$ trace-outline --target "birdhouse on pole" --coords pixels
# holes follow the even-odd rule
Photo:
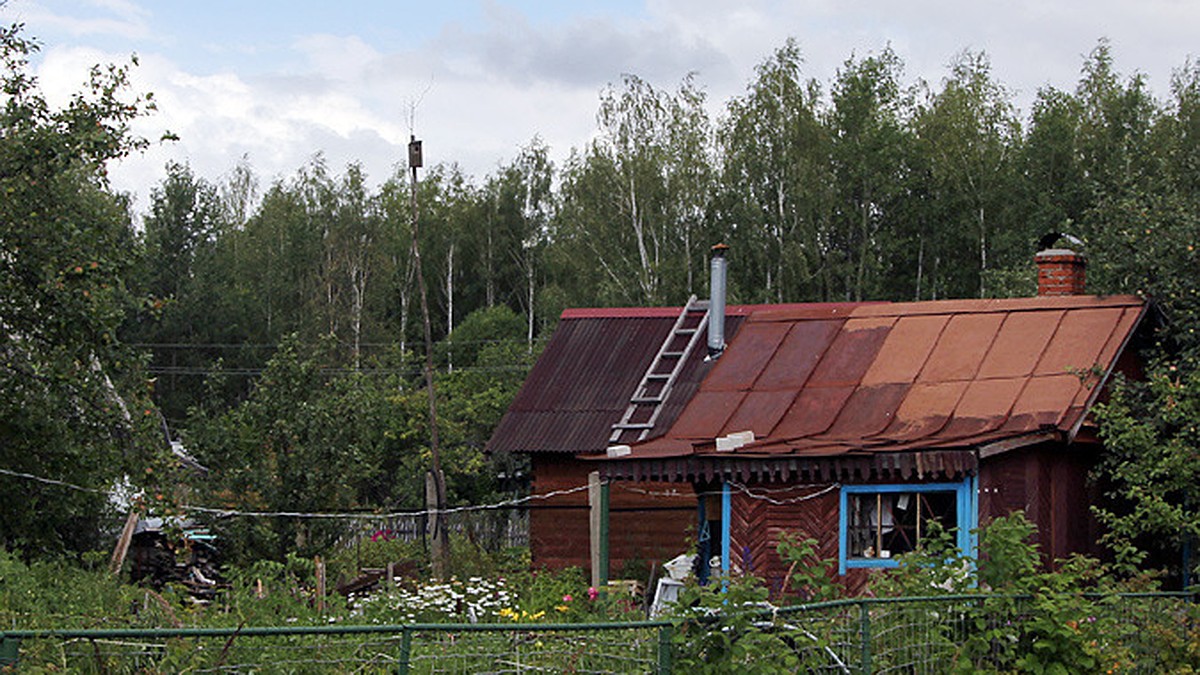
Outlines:
[[[413,169],[423,167],[422,156],[422,142],[414,137],[416,136],[412,136],[408,147],[408,166]]]

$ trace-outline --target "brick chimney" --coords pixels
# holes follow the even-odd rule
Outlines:
[[[1038,269],[1038,296],[1080,295],[1085,293],[1086,267],[1086,257],[1081,253],[1069,249],[1059,248],[1050,248],[1036,253],[1035,259]]]

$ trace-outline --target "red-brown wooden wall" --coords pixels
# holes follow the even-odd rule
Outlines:
[[[1075,553],[1098,555],[1100,528],[1089,509],[1098,492],[1086,480],[1096,458],[1097,449],[1089,445],[1044,444],[982,459],[980,473],[979,517],[981,524],[1021,508],[1039,529],[1038,541],[1047,562]],[[799,485],[785,490],[778,482],[764,485],[747,485],[752,492],[764,494],[767,489],[771,500],[757,499],[735,489],[731,502],[731,554],[734,570],[745,570],[763,579],[774,592],[782,587],[788,570],[776,551],[781,533],[790,532],[818,539],[820,557],[837,561],[839,492],[835,489],[806,500],[792,501],[820,491],[829,485]],[[688,549],[695,539],[696,495],[692,485],[685,483],[614,481],[610,494],[610,577],[617,578],[626,562],[661,563]],[[589,511],[586,490],[531,503],[530,544],[534,566],[556,568],[571,567],[590,568]],[[564,455],[547,454],[533,455],[534,495],[582,487],[595,464]],[[853,570],[837,578],[851,595],[862,594],[875,571]]]
[[[1090,510],[1098,491],[1088,483],[1088,474],[1096,459],[1098,449],[1089,445],[1045,444],[1013,451],[982,460],[980,471],[979,517],[981,525],[1020,508],[1038,528],[1037,540],[1047,564],[1076,552],[1095,556],[1102,554],[1098,541],[1102,530]],[[819,540],[819,557],[837,561],[839,492],[835,489],[804,501],[792,501],[798,497],[819,492],[826,486],[799,485],[786,490],[779,483],[747,486],[750,491],[773,500],[752,497],[736,489],[731,498],[731,564],[733,571],[748,571],[764,580],[773,593],[781,589],[788,570],[776,551],[781,533],[790,532]],[[837,579],[851,596],[865,593],[870,577],[880,571],[852,569]]]
[[[617,481],[610,487],[610,578],[618,578],[623,567],[630,562],[661,563],[689,550],[689,542],[695,539],[697,505],[695,493],[689,483]],[[581,490],[570,494],[531,502],[529,527],[531,556],[534,566],[556,569],[573,566],[590,570],[589,511],[587,491]],[[586,485],[588,473],[598,468],[598,463],[583,461],[566,454],[541,453],[532,455],[534,483],[533,494],[545,494]]]
[[[1037,540],[1046,563],[1077,553],[1099,556],[1103,552],[1098,542],[1102,529],[1089,508],[1099,498],[1098,491],[1088,482],[1088,475],[1098,458],[1099,447],[1091,445],[1042,444],[982,460],[980,472],[979,517],[981,526],[998,517],[1022,508],[1030,521],[1038,526]]]
[[[805,485],[782,491],[779,483],[765,486],[748,486],[750,492],[762,495],[768,490],[771,501],[750,496],[741,491],[733,491],[731,501],[731,568],[735,573],[747,571],[763,580],[774,595],[782,591],[789,564],[784,562],[776,551],[781,536],[784,532],[818,540],[818,557],[834,560],[830,573],[837,575],[839,491],[835,489],[823,492],[828,485]],[[850,595],[859,595],[864,591],[870,574],[868,570],[854,569],[836,579]],[[791,500],[820,492],[819,496],[799,501]]]

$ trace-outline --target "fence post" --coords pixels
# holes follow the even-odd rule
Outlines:
[[[658,635],[658,662],[657,671],[659,675],[670,675],[672,667],[672,644],[673,627],[670,625],[660,627]]]
[[[316,578],[316,592],[317,610],[319,614],[324,614],[326,606],[326,569],[325,564],[321,556],[316,556],[314,560],[314,566]]]
[[[0,668],[5,668],[10,667],[14,668],[18,665],[19,657],[20,640],[16,638],[11,638],[0,634]]]
[[[871,645],[871,631],[869,605],[866,600],[860,600],[860,629],[861,651],[861,661],[860,672],[864,675],[868,675],[872,672],[871,667],[872,654]]]
[[[407,628],[403,628],[402,631],[399,659],[397,670],[397,675],[408,675],[410,667],[411,641],[412,640],[411,631]]]

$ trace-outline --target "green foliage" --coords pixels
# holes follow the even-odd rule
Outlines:
[[[960,647],[959,668],[960,672],[974,672],[982,661],[1002,672],[1049,673],[1099,672],[1131,666],[1130,656],[1123,647],[1134,627],[1123,621],[1119,614],[1106,608],[1118,602],[1112,593],[1126,589],[1110,576],[1110,570],[1093,559],[1078,557],[1059,562],[1054,572],[1042,572],[1009,581],[1004,591],[1023,595],[986,596],[973,612],[969,621],[974,629]],[[1022,617],[1019,623],[1009,620],[1001,624],[994,617]]]
[[[5,627],[28,628],[122,626],[138,622],[130,613],[130,606],[137,607],[140,590],[123,584],[102,565],[89,569],[65,560],[42,560],[25,563],[13,552],[0,548],[0,619]]]
[[[1110,529],[1113,546],[1148,545],[1156,551],[1174,553],[1184,542],[1200,540],[1200,511],[1197,507],[1200,464],[1197,460],[1200,449],[1200,370],[1185,371],[1173,364],[1154,369],[1143,383],[1117,380],[1108,402],[1097,407],[1095,412],[1107,450],[1100,474],[1110,489],[1115,506],[1097,509],[1098,516]]]
[[[918,237],[936,256],[921,290],[929,297],[984,297],[990,293],[984,283],[997,263],[1028,267],[1037,233],[1030,232],[1019,211],[1024,205],[1012,201],[1013,167],[1008,155],[1021,142],[1020,126],[1010,101],[1011,95],[993,76],[986,54],[964,51],[953,63],[940,91],[930,95],[914,116],[914,128],[919,141],[918,158],[923,174],[919,189],[927,192],[927,199],[921,201],[922,222],[939,222],[944,225]]]
[[[1081,555],[1056,562],[1051,570],[1043,569],[1038,548],[1032,541],[1037,528],[1019,511],[997,519],[979,531],[980,547],[977,580],[979,589],[987,593],[966,620],[969,631],[959,648],[959,671],[975,672],[983,662],[1000,672],[1047,673],[1097,672],[1129,665],[1129,655],[1117,648],[1133,628],[1122,622],[1119,615],[1105,608],[1116,602],[1115,593],[1142,590],[1140,577],[1126,578],[1108,564]],[[947,588],[952,592],[975,592],[971,587]],[[1008,619],[1001,625],[995,617],[1022,617],[1019,622]]]
[[[425,551],[420,540],[408,541],[398,538],[391,538],[384,536],[359,537],[352,545],[343,546],[330,551],[326,561],[328,578],[346,580],[356,578],[360,571],[367,568],[384,569],[391,563],[399,564],[402,568],[415,569],[423,576],[427,573],[428,555]],[[457,542],[457,538],[451,537],[452,551]],[[454,570],[455,576],[468,576]]]
[[[984,538],[994,541],[989,560],[994,563],[1009,555],[1017,557],[1004,566],[1010,575],[996,575],[1003,594],[968,589],[939,598],[852,599],[781,609],[766,603],[767,589],[754,577],[715,580],[708,587],[688,586],[671,616],[674,666],[680,671],[786,673],[856,666],[869,656],[872,673],[913,667],[931,672],[1050,673],[1147,672],[1189,673],[1200,667],[1199,609],[1185,599],[1160,597],[1119,598],[1113,593],[1129,587],[1112,569],[1085,558],[1060,561],[1055,570],[1021,575],[1037,548],[1013,544],[1032,531],[1020,515],[984,528]],[[518,570],[514,575],[457,577],[445,582],[410,581],[344,602],[330,594],[323,611],[315,594],[314,561],[291,556],[282,562],[263,561],[228,572],[228,584],[209,607],[196,606],[178,586],[169,586],[160,594],[125,585],[104,571],[64,561],[29,563],[0,551],[0,618],[14,627],[204,627],[357,625],[379,623],[490,621],[501,624],[608,621],[642,617],[627,608],[625,598],[589,593],[585,576],[578,568],[556,572]],[[312,635],[237,639],[239,654],[230,653],[230,664],[279,652],[295,657],[295,648],[313,642]],[[171,640],[153,653],[157,670],[175,670],[212,664],[194,640]],[[20,646],[24,670],[65,662],[62,641],[29,639]],[[523,628],[499,641],[551,639],[535,629]],[[460,645],[446,654],[472,653],[479,645],[460,633]],[[120,651],[104,651],[111,670],[119,670]],[[320,649],[333,659],[339,646],[327,643]],[[90,650],[71,658],[97,659]]]
[[[931,521],[918,546],[914,551],[897,557],[898,567],[881,576],[871,587],[875,592],[885,596],[920,596],[970,591],[978,581],[974,574],[976,561],[956,547],[953,533],[944,529],[939,522]],[[1000,529],[1006,528],[1007,521],[1000,521]],[[981,555],[988,550],[981,542]],[[980,567],[987,566],[981,561]]]
[[[71,490],[6,474],[0,476],[0,493],[22,497],[0,500],[0,546],[19,548],[28,556],[87,550],[96,543],[109,509],[104,492],[125,474],[145,483],[144,467],[155,464],[162,447],[137,356],[120,343],[116,331],[131,300],[124,286],[135,241],[124,199],[109,191],[105,164],[145,145],[129,133],[129,123],[150,107],[150,98],[128,94],[125,67],[92,68],[90,81],[60,110],[47,103],[28,67],[28,58],[38,48],[17,25],[0,29],[0,283],[0,444],[0,468],[79,485],[87,490]]]
[[[1037,527],[1026,518],[1022,510],[995,519],[988,525],[979,530],[980,561],[978,574],[981,589],[1002,591],[1025,590],[1019,586],[1037,577],[1040,559],[1037,547],[1032,540]]]
[[[510,359],[515,356],[519,359],[519,351],[513,352],[512,347],[523,349],[524,326],[522,318],[505,305],[498,305],[477,310],[466,317],[447,338],[442,346],[454,363],[474,367],[499,366],[504,363],[511,363]],[[507,342],[510,349],[505,350],[502,345]]]
[[[837,567],[836,559],[822,559],[819,554],[819,541],[810,537],[803,537],[798,533],[784,532],[780,537],[776,549],[782,561],[789,564],[789,576],[787,590],[794,594],[797,602],[818,602],[836,599],[844,595],[844,589],[833,580]]]
[[[130,271],[128,285],[142,300],[123,328],[122,335],[128,341],[150,345],[151,363],[161,366],[170,365],[173,374],[155,380],[155,395],[168,420],[182,420],[188,406],[202,395],[203,380],[195,377],[178,378],[177,371],[206,367],[213,354],[193,346],[234,341],[240,336],[226,332],[238,322],[223,311],[230,300],[213,282],[212,273],[218,254],[217,243],[226,226],[216,187],[195,176],[188,166],[173,163],[166,166],[167,176],[151,193],[151,211],[144,220],[138,259]]]
[[[395,427],[420,409],[410,396],[380,388],[375,381],[360,377],[330,377],[325,371],[332,358],[328,353],[304,354],[294,341],[284,342],[246,404],[216,415],[199,412],[189,431],[188,441],[200,461],[214,471],[198,485],[209,504],[238,511],[298,511],[311,513],[348,510],[390,503],[405,489],[412,496],[424,494],[421,473],[403,465],[420,459],[398,451],[401,438]],[[319,553],[343,532],[337,522],[270,518],[239,518],[219,524],[226,553],[233,560],[248,560],[261,555],[281,559],[285,551],[295,551],[307,557]],[[410,497],[405,507],[416,508],[422,503]]]
[[[803,61],[798,44],[791,39],[758,66],[745,94],[728,102],[729,115],[719,134],[723,171],[719,185],[719,199],[715,207],[720,221],[715,230],[731,244],[730,284],[731,296],[745,302],[835,299],[840,282],[827,258],[843,254],[822,242],[828,235],[834,201],[831,186],[835,185],[830,164],[830,130],[821,123],[820,84],[802,77]]]
[[[617,620],[639,620],[644,618],[639,605],[632,598],[601,591],[590,586],[585,571],[573,567],[560,570],[537,569],[515,572],[507,578],[519,596],[519,605],[514,612],[504,614],[505,620],[518,621],[571,622],[587,622]]]
[[[759,578],[749,576],[714,579],[705,586],[690,583],[682,590],[670,616],[673,623],[674,665],[680,672],[701,673],[773,673],[796,672],[800,661],[785,636],[776,630],[772,618],[756,611],[771,607],[766,603],[768,591]]]
[[[188,446],[212,473],[195,484],[209,505],[240,511],[279,511],[319,513],[353,510],[418,510],[424,508],[424,476],[429,467],[427,400],[424,390],[410,387],[402,373],[386,379],[367,372],[344,371],[338,345],[329,339],[313,352],[293,337],[283,342],[246,402],[226,410],[194,409],[187,435]],[[436,375],[442,460],[452,506],[497,501],[496,467],[511,463],[511,457],[485,457],[482,448],[520,385],[532,356],[520,338],[520,319],[508,308],[498,307],[472,314],[454,334],[462,337],[454,371]],[[247,517],[231,519],[216,524],[222,533],[224,553],[233,561],[248,561],[260,555],[278,559],[288,550],[307,556],[319,554],[348,531],[337,521]],[[390,368],[392,361],[380,360],[379,369]]]
[[[832,245],[827,253],[827,297],[860,300],[874,298],[887,293],[887,277],[895,275],[904,278],[907,274],[889,268],[904,251],[902,233],[892,230],[903,221],[887,217],[898,208],[897,202],[906,195],[906,174],[917,139],[904,122],[909,105],[900,83],[903,65],[899,57],[888,47],[880,54],[847,61],[839,71],[831,92],[831,105],[825,117],[830,139],[830,165],[834,182],[834,203],[827,234],[819,239],[829,239]]]
[[[704,253],[713,242],[700,234],[712,184],[708,117],[704,109],[705,94],[692,75],[685,77],[675,92],[661,90],[635,75],[625,75],[621,87],[610,86],[602,92],[598,114],[599,134],[596,140],[570,157],[563,175],[559,216],[551,227],[550,258],[554,283],[569,290],[577,303],[657,305],[668,302],[682,302],[703,278],[697,275],[705,260]]]
[[[1189,672],[1198,665],[1194,630],[1179,628],[1196,616],[1189,604],[1172,605],[1171,612],[1156,612],[1148,599],[1145,605],[1116,594],[1154,589],[1146,573],[1125,565],[1113,565],[1080,556],[1058,561],[1047,570],[1034,543],[1035,528],[1020,511],[989,523],[979,531],[980,557],[975,559],[955,550],[951,533],[931,531],[916,551],[897,557],[898,567],[875,576],[871,594],[888,598],[909,598],[908,603],[860,606],[852,600],[808,604],[801,614],[767,604],[767,588],[754,576],[719,581],[707,587],[688,586],[674,610],[676,661],[684,671],[729,672],[734,669],[773,673],[828,668],[832,659],[858,664],[860,647],[846,649],[847,632],[857,641],[868,620],[873,673],[922,663],[938,672],[1083,673],[1165,668],[1172,672]],[[779,548],[789,559],[814,563],[819,568],[830,564],[817,558],[810,541],[787,536]],[[919,625],[919,644],[907,643]]]
[[[229,567],[228,572],[228,587],[216,604],[194,618],[199,623],[222,626],[252,625],[263,626],[291,624],[316,625],[326,622],[324,614],[317,609],[314,561],[289,554],[283,562],[260,560],[245,567]],[[177,602],[186,603],[186,598],[180,597]]]

